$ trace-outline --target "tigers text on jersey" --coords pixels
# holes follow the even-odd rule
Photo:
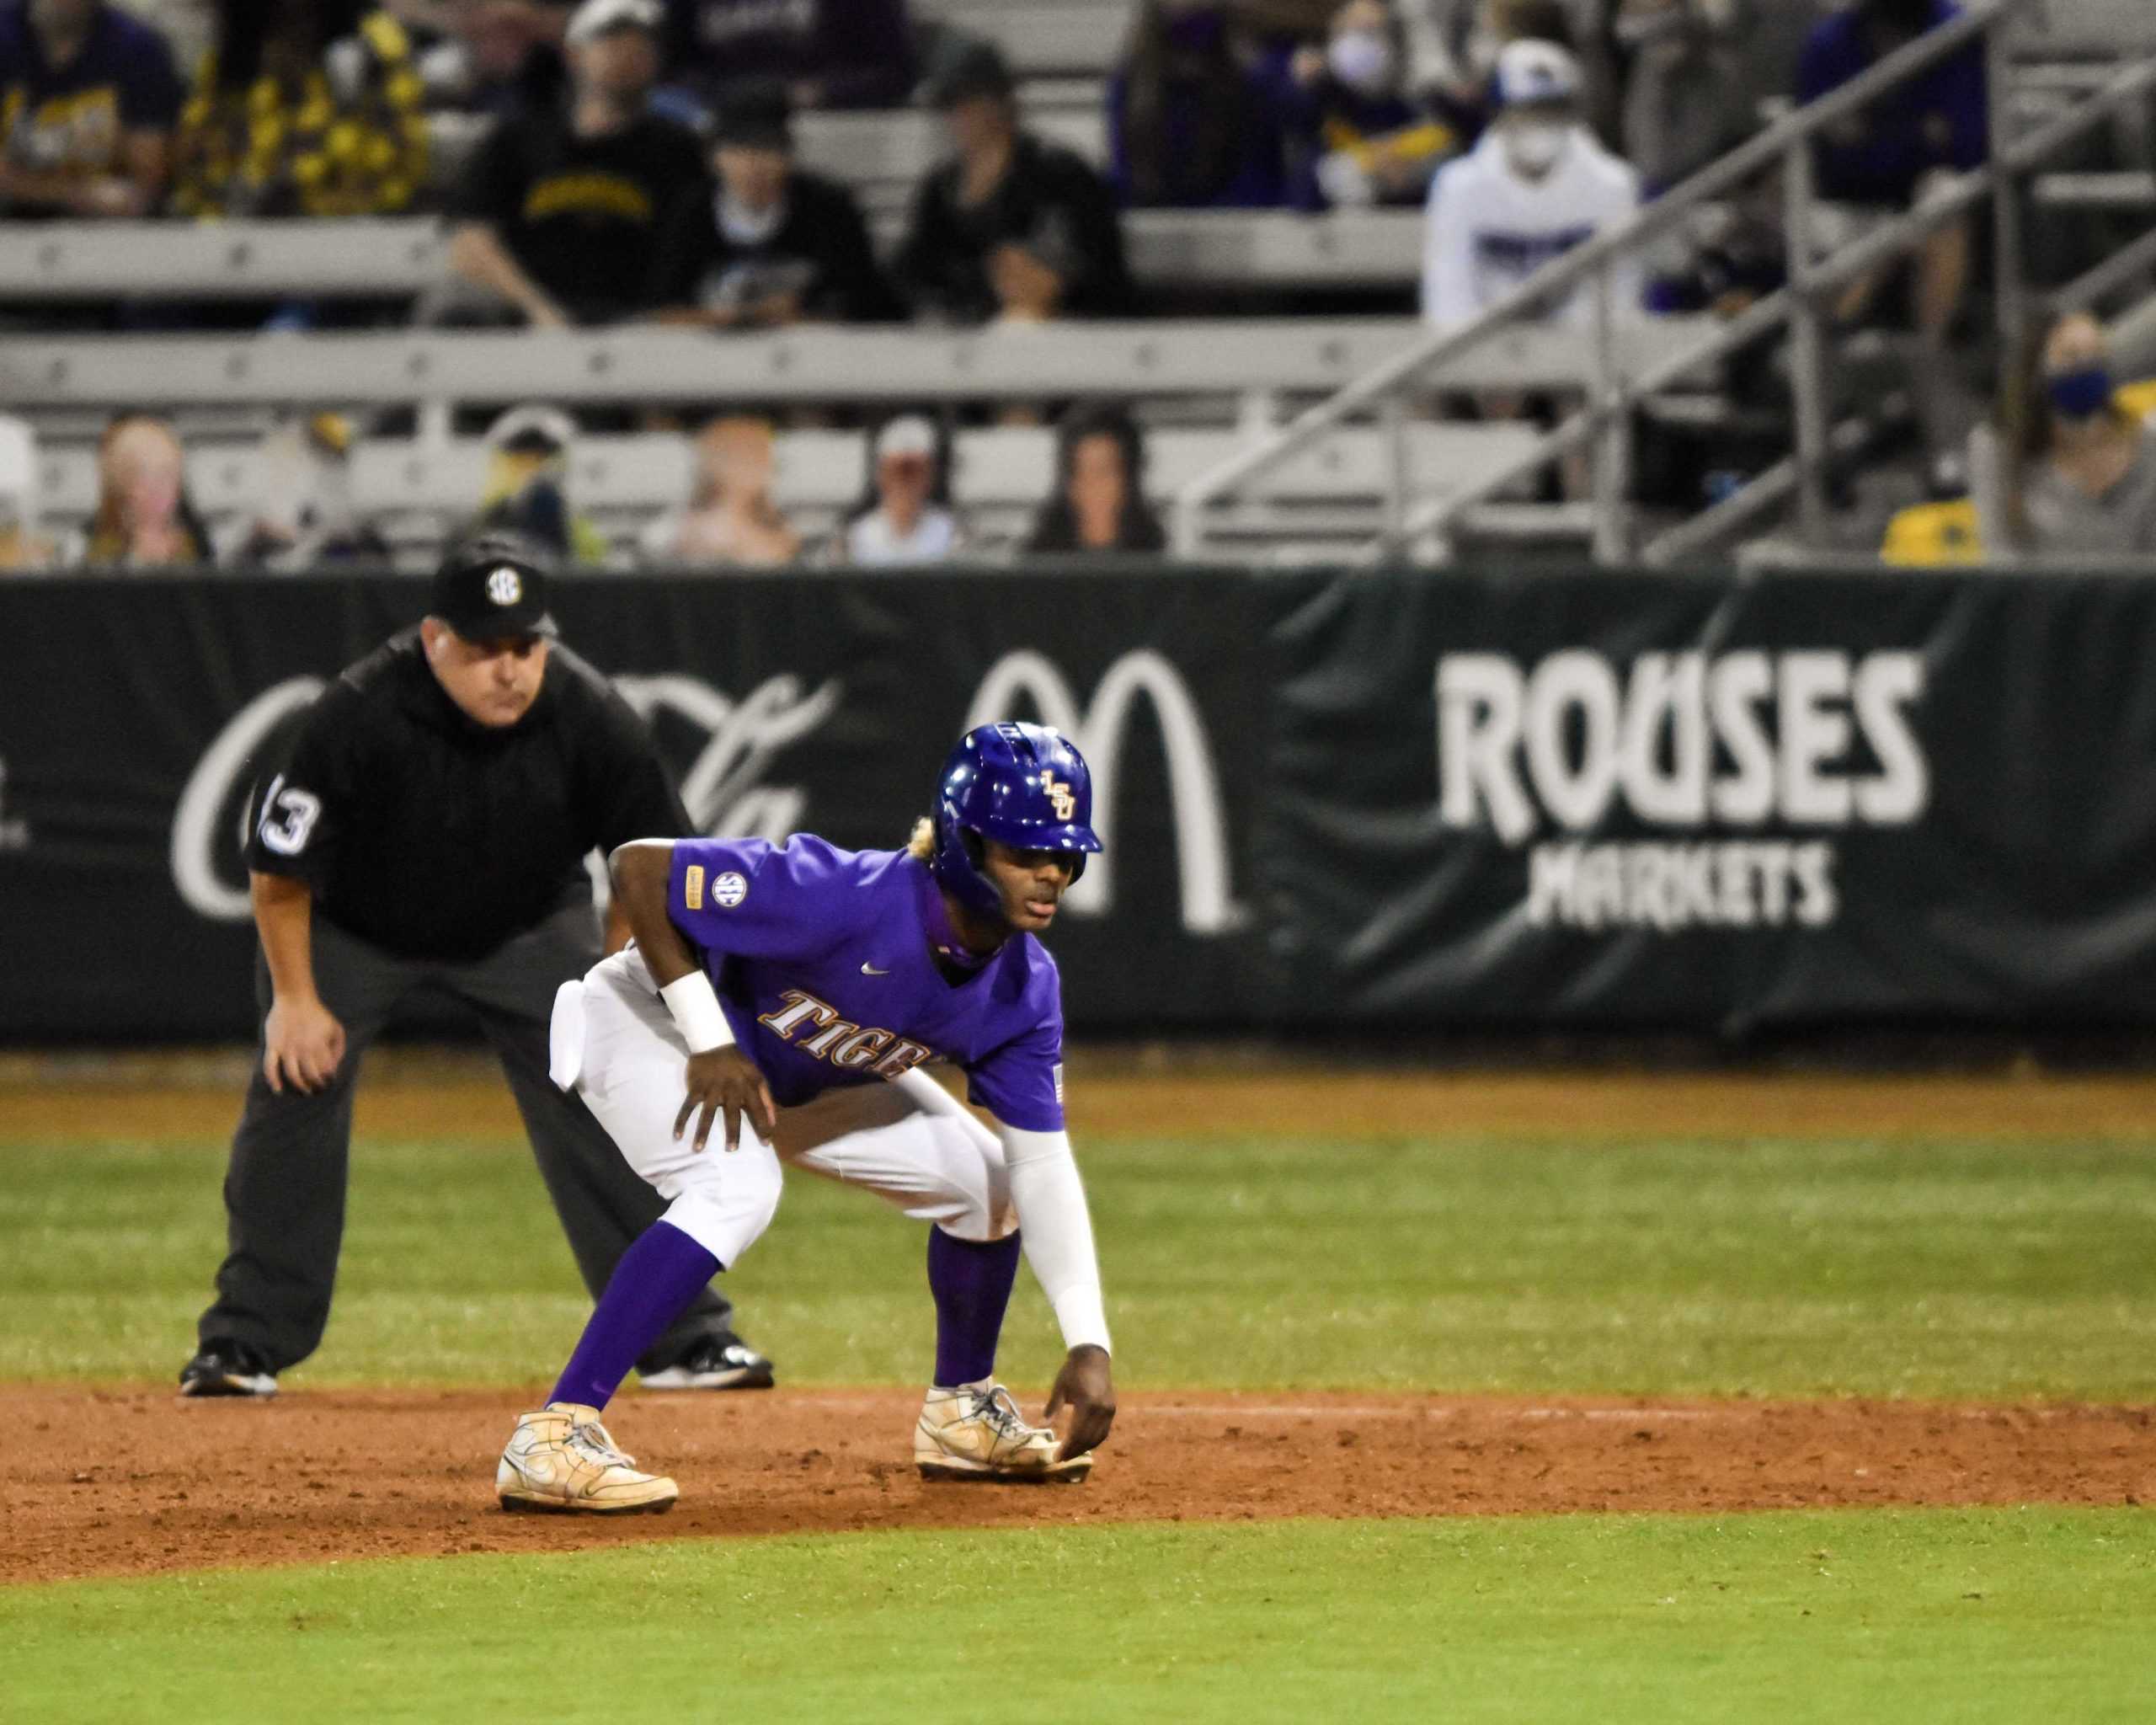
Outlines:
[[[1062,1130],[1060,985],[1052,958],[1029,934],[1016,933],[979,969],[954,983],[937,964],[933,948],[942,916],[939,891],[924,863],[903,852],[845,852],[811,836],[798,835],[779,847],[760,840],[682,840],[673,846],[668,899],[670,920],[701,948],[735,1038],[764,1076],[780,1106],[798,1106],[826,1088],[889,1078],[932,1059],[947,1059],[968,1073],[971,1098],[1007,1125],[1031,1132]]]
[[[1624,161],[1604,150],[1584,128],[1575,126],[1550,170],[1540,181],[1523,178],[1506,161],[1499,129],[1492,127],[1472,152],[1441,168],[1433,181],[1428,206],[1422,304],[1425,320],[1441,328],[1464,324],[1500,300],[1549,261],[1625,221],[1639,206],[1638,176]],[[1612,291],[1619,316],[1636,316],[1641,308],[1644,283],[1636,260],[1625,259],[1613,266]],[[1584,291],[1572,293],[1553,315],[1563,323],[1581,323],[1593,316],[1593,296]]]

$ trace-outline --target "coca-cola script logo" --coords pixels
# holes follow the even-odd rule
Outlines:
[[[670,734],[680,720],[704,739],[680,781],[683,803],[698,830],[714,836],[783,839],[797,830],[806,809],[806,794],[799,787],[765,782],[777,754],[823,725],[840,705],[843,688],[834,680],[808,691],[801,679],[787,674],[769,678],[739,702],[694,676],[668,673],[617,677],[614,686],[655,730]],[[227,723],[199,761],[179,799],[172,826],[170,862],[176,888],[189,907],[209,919],[239,922],[251,915],[246,881],[234,850],[220,854],[219,833],[231,831],[239,849],[244,848],[251,763],[280,723],[315,699],[324,684],[319,678],[302,676],[278,683],[251,701]],[[604,870],[593,858],[595,895],[604,895]]]

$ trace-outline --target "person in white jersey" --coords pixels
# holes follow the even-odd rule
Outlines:
[[[1499,114],[1475,149],[1443,167],[1434,178],[1428,199],[1422,307],[1426,322],[1438,328],[1456,328],[1482,314],[1548,262],[1624,222],[1639,206],[1639,180],[1633,168],[1600,144],[1580,118],[1581,71],[1576,57],[1554,43],[1524,39],[1507,45],[1499,56],[1495,83]],[[1636,258],[1613,265],[1612,290],[1620,315],[1636,315],[1642,302],[1643,271]],[[1574,291],[1542,310],[1545,318],[1588,328],[1594,314],[1592,294]]]

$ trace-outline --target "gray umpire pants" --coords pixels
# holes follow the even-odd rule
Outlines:
[[[346,1054],[332,1082],[313,1093],[271,1090],[257,1058],[224,1187],[229,1251],[216,1276],[217,1298],[199,1321],[200,1341],[228,1338],[253,1348],[279,1372],[307,1358],[320,1343],[329,1315],[344,1222],[355,1087],[362,1058],[400,1001],[430,982],[473,1008],[509,1081],[538,1164],[584,1280],[595,1300],[627,1247],[664,1212],[665,1201],[633,1171],[579,1098],[563,1095],[548,1079],[550,1017],[557,987],[598,961],[600,945],[588,905],[570,905],[474,963],[449,964],[399,958],[315,917],[312,930],[317,991],[346,1031]],[[660,1370],[731,1325],[730,1305],[709,1287],[640,1362],[639,1370]],[[272,998],[266,964],[257,953],[257,1003],[265,1017]]]

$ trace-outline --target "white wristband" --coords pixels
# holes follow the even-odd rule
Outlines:
[[[692,1055],[732,1044],[734,1038],[707,975],[700,969],[660,988],[659,993]]]

